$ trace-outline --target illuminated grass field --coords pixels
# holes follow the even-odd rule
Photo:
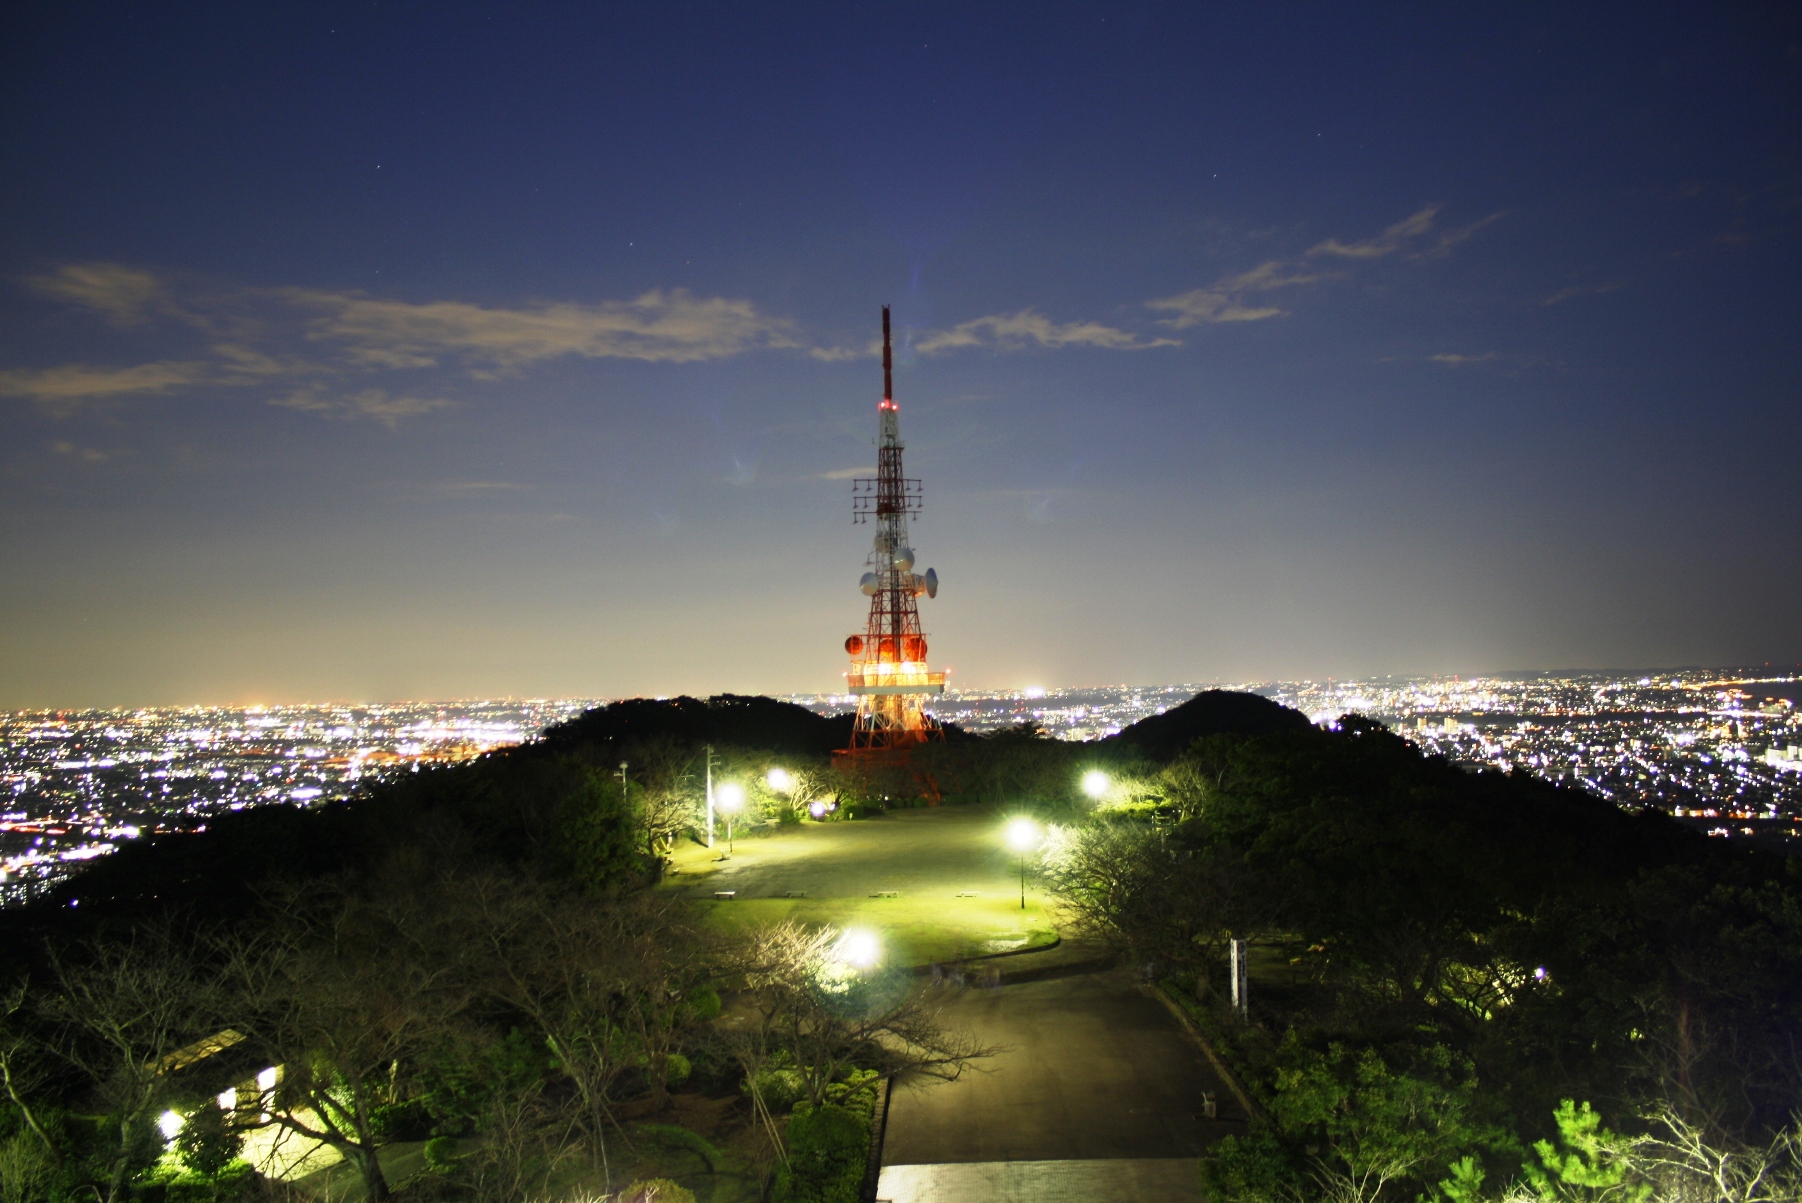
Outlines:
[[[895,963],[919,964],[1045,945],[1056,940],[1055,924],[1029,875],[1025,910],[1020,908],[1018,863],[1002,844],[1002,819],[985,808],[957,808],[905,811],[855,822],[809,823],[736,842],[731,859],[715,860],[725,847],[723,837],[714,851],[690,844],[678,849],[666,888],[683,892],[712,922],[729,929],[792,918],[810,925],[866,928],[879,935]],[[736,892],[732,901],[715,901],[716,890]]]

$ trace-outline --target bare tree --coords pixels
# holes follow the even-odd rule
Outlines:
[[[1652,1123],[1652,1134],[1635,1141],[1629,1157],[1639,1177],[1654,1185],[1654,1197],[1663,1203],[1795,1203],[1802,1198],[1802,1115],[1762,1144],[1712,1137],[1704,1128],[1687,1120],[1673,1107],[1664,1104],[1647,1117]]]
[[[824,802],[834,793],[837,784],[830,771],[810,767],[784,768],[787,780],[781,788],[772,787],[772,793],[776,796],[778,809],[789,812],[797,816],[807,813],[815,802]]]
[[[654,857],[667,855],[681,833],[693,825],[700,802],[693,749],[666,737],[638,740],[622,748],[622,756],[630,766],[629,771],[642,789],[637,817],[645,854]]]
[[[809,930],[789,921],[750,932],[738,950],[737,971],[744,988],[734,1014],[722,1025],[729,1045],[756,1090],[758,1078],[776,1051],[786,1054],[810,1103],[825,1103],[829,1087],[855,1066],[953,1081],[974,1062],[1000,1051],[943,1021],[944,996],[939,987],[922,985],[903,971],[859,967],[835,929]]]
[[[612,1178],[606,1130],[613,1123],[612,1096],[620,1077],[641,1061],[642,1047],[633,1030],[630,999],[646,986],[644,953],[636,946],[647,938],[653,913],[643,897],[605,903],[550,892],[543,887],[490,876],[466,883],[461,890],[470,910],[469,932],[481,945],[481,987],[491,998],[521,1013],[542,1035],[555,1060],[556,1071],[572,1089],[576,1105],[575,1126],[599,1159],[606,1178]]]
[[[281,1066],[280,1082],[261,1101],[269,1123],[334,1149],[360,1174],[371,1201],[387,1199],[390,1190],[380,1164],[373,1109],[390,1100],[395,1067],[412,1061],[448,1033],[471,1000],[460,970],[456,933],[428,894],[371,901],[328,889],[299,892],[278,901],[268,928],[255,940],[233,948],[234,1022]]]
[[[42,1060],[46,1050],[37,1035],[26,1026],[24,1013],[28,990],[27,983],[22,980],[0,997],[0,1082],[26,1127],[52,1161],[61,1163],[61,1152],[37,1116],[28,1098],[30,1092],[42,1079]]]
[[[202,973],[166,925],[145,927],[120,940],[94,939],[73,954],[52,950],[51,961],[54,989],[44,1000],[44,1010],[62,1029],[58,1052],[95,1083],[98,1099],[108,1112],[114,1136],[106,1155],[104,1198],[110,1203],[125,1198],[132,1175],[160,1146],[152,1123],[168,1092],[170,1073],[180,1065],[176,1054],[186,1046],[219,1030],[220,996],[211,974]]]
[[[534,1197],[570,1154],[568,1113],[548,1098],[541,1079],[522,1090],[505,1093],[496,1098],[486,1119],[480,1145],[462,1164],[476,1203],[510,1203]]]
[[[695,923],[689,904],[677,898],[642,895],[622,906],[613,923],[627,965],[618,983],[623,1004],[621,1019],[633,1036],[654,1104],[660,1110],[669,1105],[670,1059],[683,1041],[688,1027],[702,1017],[694,1001],[715,971],[711,960],[720,942]],[[708,999],[717,1010],[717,999],[707,992]]]
[[[56,1173],[56,1163],[38,1144],[36,1138],[25,1131],[0,1140],[0,1203],[38,1203],[51,1195]]]
[[[1166,828],[1142,818],[1095,816],[1081,825],[1053,828],[1044,859],[1047,882],[1080,932],[1128,949],[1135,956],[1193,968],[1219,964],[1229,936],[1249,937],[1268,929],[1272,920],[1267,904],[1250,888],[1243,868],[1232,861],[1170,846]]]

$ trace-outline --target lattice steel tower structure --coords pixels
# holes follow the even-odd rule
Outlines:
[[[942,735],[942,730],[925,709],[926,697],[944,693],[945,673],[928,671],[928,646],[920,625],[917,598],[937,596],[938,580],[935,570],[914,573],[915,555],[908,538],[907,519],[921,513],[921,482],[904,477],[897,407],[893,399],[890,310],[882,309],[884,392],[879,407],[878,476],[853,480],[853,522],[863,524],[874,522],[876,529],[861,588],[871,599],[866,631],[846,638],[845,648],[851,659],[847,690],[859,699],[850,752],[855,755],[904,750]]]

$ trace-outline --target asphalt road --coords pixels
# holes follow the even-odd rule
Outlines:
[[[1205,1057],[1160,1002],[1139,990],[1124,973],[1094,974],[965,991],[949,1009],[947,1018],[972,1030],[983,1042],[1007,1046],[1007,1051],[955,1082],[896,1087],[892,1096],[883,1159],[885,1167],[975,1163],[1193,1159],[1222,1136],[1245,1131],[1245,1118]],[[1217,1099],[1218,1119],[1203,1118],[1203,1095],[1210,1091]]]

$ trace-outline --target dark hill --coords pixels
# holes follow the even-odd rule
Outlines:
[[[1219,734],[1261,736],[1308,729],[1312,725],[1302,713],[1255,694],[1210,689],[1169,710],[1134,723],[1108,741],[1131,746],[1156,759],[1172,760],[1198,738]]]
[[[493,752],[469,762],[403,774],[342,802],[314,808],[266,807],[211,817],[202,831],[166,833],[124,845],[27,907],[0,913],[0,945],[36,946],[47,931],[95,931],[108,922],[173,914],[210,925],[256,914],[260,889],[274,879],[309,880],[343,874],[355,879],[390,874],[401,863],[454,863],[465,869],[498,868],[537,874],[556,873],[561,844],[559,817],[586,798],[597,770],[605,780],[622,752],[636,742],[666,740],[695,749],[701,744],[820,759],[849,743],[851,716],[824,718],[802,707],[763,697],[723,695],[707,699],[631,700],[597,708],[546,732],[542,740]]]
[[[643,740],[666,739],[689,745],[708,744],[756,749],[776,754],[823,756],[849,745],[852,721],[850,714],[826,718],[805,708],[766,697],[724,694],[705,699],[684,696],[673,699],[630,699],[594,709],[545,732],[543,744],[553,750],[599,749]]]

